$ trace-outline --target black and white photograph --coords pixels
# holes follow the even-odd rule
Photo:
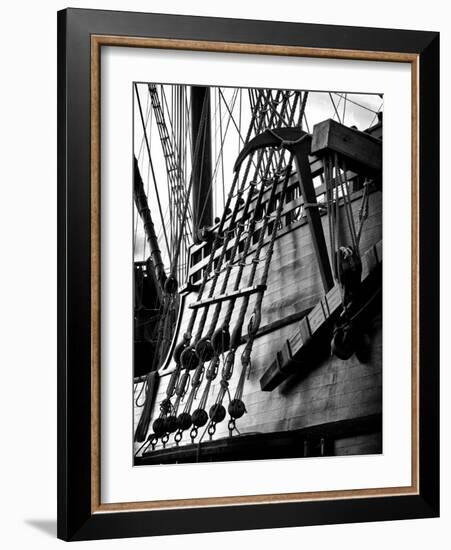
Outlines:
[[[451,28],[444,1],[400,3],[380,0],[373,6],[357,0],[308,2],[174,0],[156,1],[87,0],[35,2],[5,3],[0,96],[2,140],[2,342],[2,547],[8,550],[59,550],[63,542],[83,542],[83,549],[182,550],[298,549],[370,550],[446,548],[451,532],[451,402],[445,389],[451,387],[451,217],[447,211],[451,200],[447,163],[451,146]]]
[[[133,310],[134,314],[133,375],[133,462],[135,466],[166,464],[382,454],[382,411],[382,181],[383,95],[332,90],[296,90],[133,82],[133,156],[130,173],[133,178]]]

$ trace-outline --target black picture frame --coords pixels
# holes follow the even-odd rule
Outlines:
[[[78,540],[297,526],[308,525],[435,517],[439,515],[439,34],[432,32],[321,25],[77,9],[69,9],[58,12],[58,537],[67,540]],[[164,509],[97,513],[92,510],[91,376],[92,330],[91,323],[91,95],[91,35],[100,35],[291,46],[347,51],[392,52],[418,55],[419,144],[419,308],[418,327],[419,349],[419,491],[417,495],[391,496],[226,506]]]

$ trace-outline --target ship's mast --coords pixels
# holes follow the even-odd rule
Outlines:
[[[212,226],[213,220],[212,197],[211,189],[212,171],[211,138],[211,122],[210,91],[208,87],[198,86],[191,86],[191,112],[192,134],[192,143],[196,143],[199,139],[200,146],[198,155],[192,159],[192,169],[193,185],[192,194],[193,216],[193,237],[195,243],[199,242],[198,234],[198,230],[203,228]],[[202,117],[205,117],[204,124],[201,124]]]

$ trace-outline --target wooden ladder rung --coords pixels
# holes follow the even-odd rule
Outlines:
[[[197,302],[191,303],[188,307],[192,309],[196,309],[212,305],[217,303],[239,298],[241,297],[248,296],[255,293],[262,292],[266,290],[266,285],[257,285],[243,289],[220,295]]]

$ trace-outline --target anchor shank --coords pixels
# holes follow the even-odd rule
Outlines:
[[[310,136],[307,136],[298,143],[289,146],[288,148],[294,155],[297,171],[299,175],[299,181],[304,202],[310,206],[305,209],[314,248],[324,289],[326,293],[334,286],[333,278],[319,209],[316,207],[317,201],[308,157],[310,149],[311,140]]]

